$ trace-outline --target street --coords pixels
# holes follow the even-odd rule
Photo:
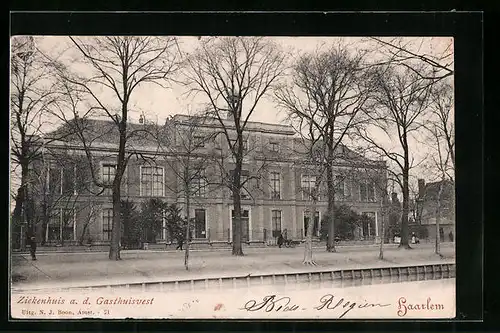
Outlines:
[[[374,246],[368,247],[339,247],[337,253],[328,253],[321,249],[314,249],[314,257],[317,266],[303,266],[303,248],[245,248],[245,257],[233,257],[229,251],[191,252],[188,272],[184,267],[184,252],[169,253],[161,251],[123,251],[121,261],[109,261],[107,253],[50,253],[38,254],[38,261],[32,261],[27,254],[15,254],[12,258],[12,268],[13,286],[20,288],[28,286],[60,286],[101,282],[106,283],[114,283],[126,281],[147,281],[164,278],[173,279],[183,279],[204,276],[222,276],[234,274],[277,273],[309,269],[332,269],[369,267],[437,262],[444,260],[434,253],[433,244],[418,244],[411,250],[398,249],[394,244],[386,246],[383,262],[378,259],[379,248]],[[454,243],[442,244],[442,254],[445,260],[455,260]]]

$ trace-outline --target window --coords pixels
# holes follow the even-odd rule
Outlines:
[[[273,233],[273,237],[278,237],[281,233],[281,220],[282,212],[279,210],[272,210],[272,223]]]
[[[316,176],[306,175],[302,175],[301,184],[302,194],[302,198],[308,200],[313,200],[311,195],[314,191],[315,193],[316,181]]]
[[[163,167],[151,166],[141,166],[140,191],[140,196],[147,196],[158,197],[164,195],[164,171]]]
[[[276,142],[270,142],[269,145],[269,149],[274,152],[279,152],[279,144]]]
[[[319,235],[319,228],[320,214],[319,212],[315,212],[314,221],[313,231],[313,235],[312,236],[318,237]],[[311,214],[307,209],[304,213],[304,237],[306,237],[310,219],[311,215]]]
[[[103,212],[103,240],[111,240],[111,236],[113,223],[113,209],[104,209]]]
[[[280,199],[280,173],[278,172],[272,172],[270,173],[271,191],[271,198],[274,199]]]
[[[196,197],[205,197],[206,183],[204,172],[202,172],[194,177],[191,182],[191,194]]]
[[[366,239],[370,239],[376,236],[375,225],[375,212],[363,212],[362,215],[362,228],[363,234],[362,236]]]
[[[248,139],[243,139],[243,150],[246,151],[248,150]],[[231,145],[230,150],[232,146],[233,147],[236,149],[237,149],[237,144],[236,146],[237,139],[232,139],[231,141]]]
[[[75,238],[74,227],[75,229],[75,211],[72,209],[68,209],[58,208],[53,210],[50,217],[46,232],[46,241],[61,241],[61,239],[65,240],[74,240]]]
[[[62,209],[61,219],[62,229],[62,238],[65,240],[73,240],[74,238],[74,231],[75,215],[75,211],[72,209]]]
[[[195,135],[193,138],[194,140],[194,144],[197,148],[201,148],[205,147],[205,138],[202,136]]]
[[[48,173],[48,190],[47,192],[51,194],[62,194],[62,174],[63,170],[59,167],[55,166],[53,166],[49,168]]]
[[[365,183],[360,183],[359,187],[360,189],[360,201],[375,201],[375,193],[374,184],[371,182],[363,182]]]
[[[337,175],[336,177],[335,175],[335,195],[336,199],[341,200],[343,200],[347,195],[345,183],[345,177],[341,175]]]
[[[240,192],[241,194],[241,198],[243,199],[247,199],[251,198],[251,196],[248,190],[248,188],[250,184],[250,182],[248,178],[250,177],[250,174],[248,170],[243,170],[241,171],[240,180],[240,184],[242,184],[242,187]],[[235,170],[231,170],[231,176],[233,176]]]
[[[114,164],[103,164],[102,167],[102,181],[104,184],[111,185],[113,182],[116,172],[116,165]],[[103,193],[105,195],[112,195],[112,189],[110,188],[106,188]]]
[[[49,219],[49,221],[47,231],[47,240],[50,241],[60,241],[61,237],[61,218],[60,209],[54,209]]]
[[[64,167],[62,171],[62,193],[64,194],[71,195],[76,194],[75,181],[76,167],[77,166],[71,163],[67,166]]]
[[[194,228],[195,238],[206,238],[206,213],[205,209],[195,209],[195,224]]]

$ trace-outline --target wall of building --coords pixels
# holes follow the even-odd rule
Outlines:
[[[249,209],[250,241],[273,242],[272,210],[281,210],[281,229],[289,239],[302,239],[304,235],[304,212],[309,209],[310,202],[303,194],[301,188],[301,176],[311,172],[306,168],[296,166],[294,159],[297,149],[293,132],[286,127],[267,124],[256,128],[249,136],[249,154],[243,168],[261,179],[250,181],[247,187],[254,199],[242,199],[242,209]],[[176,203],[183,207],[185,200],[180,180],[177,175],[180,170],[175,158],[169,157],[165,154],[154,154],[150,152],[148,162],[138,157],[131,158],[125,172],[122,189],[122,198],[134,201],[139,209],[142,201],[152,197],[141,190],[141,167],[153,164],[163,168],[163,194],[159,197],[169,204]],[[231,216],[232,203],[230,191],[223,186],[209,185],[203,198],[191,198],[191,217],[196,209],[206,209],[206,239],[212,241],[228,241],[231,237]],[[92,195],[89,190],[100,190],[92,182],[89,171],[82,170],[75,173],[87,175],[88,189],[81,191],[71,199],[78,202],[75,231],[72,243],[76,243],[83,231],[85,222],[90,214],[90,207],[85,206],[91,202],[95,212],[95,218],[88,226],[84,240],[92,239],[93,243],[104,243],[108,242],[103,231],[103,212],[111,207],[111,196],[105,192],[98,196]],[[339,165],[335,175],[346,175],[345,188],[346,196],[340,195],[337,202],[349,206],[357,212],[374,213],[377,227],[376,236],[380,235],[380,192],[374,187],[374,197],[370,200],[361,201],[359,186],[359,182],[372,182],[372,177],[365,177],[363,172],[358,172],[352,167],[347,168]],[[116,159],[112,149],[95,152],[95,168],[102,181],[102,168],[104,163],[113,163]],[[280,176],[280,198],[271,198],[270,178],[271,172],[278,172]],[[320,213],[320,221],[324,216],[327,208],[325,180],[321,196],[316,208]],[[213,143],[200,149],[200,153],[210,153],[216,144],[221,147],[223,151],[227,151],[227,144],[222,136]],[[83,150],[73,149],[64,153],[69,156],[84,156]],[[218,175],[217,165],[213,163],[207,166],[210,175]],[[384,167],[365,166],[373,169],[375,173],[385,174]],[[271,143],[276,143],[280,146],[278,152],[270,149]],[[57,155],[55,147],[50,155],[54,160]],[[164,242],[166,237],[162,234],[157,241]],[[40,166],[42,170],[47,164],[45,160]],[[228,162],[227,170],[231,168]],[[266,168],[261,169],[264,163]]]

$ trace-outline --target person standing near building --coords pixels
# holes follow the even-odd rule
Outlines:
[[[30,253],[32,260],[37,260],[36,255],[36,249],[37,247],[35,234],[31,232],[27,232],[27,243],[30,247]]]
[[[279,247],[280,248],[281,248],[284,242],[284,238],[281,232],[279,236],[278,235],[277,243]]]

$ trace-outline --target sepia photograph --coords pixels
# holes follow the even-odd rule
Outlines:
[[[17,35],[10,39],[10,221],[9,226],[10,314],[13,319],[341,319],[451,319],[456,317],[456,285],[454,37],[398,36],[147,36]]]

